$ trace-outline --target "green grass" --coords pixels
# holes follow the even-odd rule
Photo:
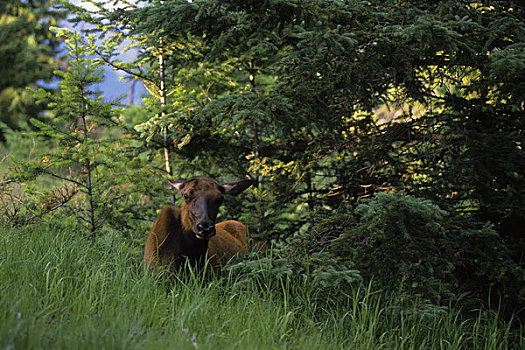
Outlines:
[[[185,276],[176,281],[145,273],[141,258],[141,248],[131,245],[116,235],[100,237],[95,244],[74,232],[33,227],[0,229],[0,349],[292,349],[525,349],[524,329],[513,328],[494,312],[480,311],[465,319],[454,307],[424,309],[418,305],[400,308],[394,295],[388,297],[365,288],[359,289],[343,303],[319,302],[319,296],[306,286],[281,286],[280,290],[213,278],[204,280],[198,276]]]

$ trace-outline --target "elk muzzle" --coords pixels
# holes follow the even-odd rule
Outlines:
[[[196,226],[196,237],[200,239],[206,239],[208,240],[212,238],[216,233],[215,227],[215,223],[211,221],[200,221]]]

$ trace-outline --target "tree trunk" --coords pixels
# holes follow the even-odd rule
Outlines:
[[[164,120],[166,113],[166,96],[165,75],[165,71],[164,56],[162,48],[159,48],[159,76],[160,84],[159,88],[160,96],[160,101],[162,110],[161,113],[162,120]],[[168,174],[172,176],[172,172],[170,164],[170,157],[168,139],[168,129],[166,125],[163,128],[164,157],[165,169]]]
[[[86,172],[87,178],[86,188],[88,197],[88,202],[89,206],[88,211],[88,220],[90,227],[91,234],[91,238],[94,240],[96,236],[96,229],[95,210],[93,198],[93,194],[92,173],[91,162],[88,156],[85,161]],[[82,124],[84,136],[83,141],[85,146],[88,142],[88,129],[86,119],[86,111],[84,98],[85,98],[84,92],[84,88],[81,84],[80,88],[81,94],[81,114]],[[89,153],[89,147],[88,150]]]

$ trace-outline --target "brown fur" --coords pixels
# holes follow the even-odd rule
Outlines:
[[[187,259],[192,264],[202,264],[207,254],[213,267],[220,268],[232,257],[237,254],[243,254],[247,252],[248,232],[246,226],[236,220],[230,220],[215,224],[215,235],[209,239],[198,239],[194,231],[197,223],[197,219],[192,210],[197,198],[212,198],[208,210],[209,218],[214,221],[218,207],[221,203],[223,194],[231,190],[231,194],[236,195],[249,186],[249,182],[237,183],[230,183],[219,185],[209,179],[199,178],[182,184],[178,182],[174,186],[185,196],[189,196],[190,200],[184,201],[180,208],[169,205],[164,208],[156,220],[146,242],[144,257],[145,263],[151,267],[160,266],[170,266],[177,271]]]
[[[216,268],[223,267],[230,258],[237,254],[245,254],[247,250],[246,244],[248,239],[247,234],[247,229],[245,225],[238,221],[233,220],[229,220],[216,224],[216,235],[209,240],[208,254],[207,252],[211,264]]]

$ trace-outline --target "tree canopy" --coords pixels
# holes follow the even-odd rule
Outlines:
[[[228,165],[216,168],[216,173],[243,172],[260,177],[282,201],[306,200],[313,209],[365,196],[382,189],[400,189],[440,201],[450,210],[468,211],[507,227],[510,221],[523,222],[525,163],[522,156],[525,88],[525,26],[522,6],[512,1],[481,2],[445,1],[219,1],[184,1],[155,2],[146,7],[130,10],[122,9],[107,15],[111,20],[122,22],[122,29],[161,41],[174,50],[169,59],[169,72],[195,101],[192,105],[169,115],[170,136],[175,143],[185,140],[174,152],[190,160],[199,155],[203,162]]]

